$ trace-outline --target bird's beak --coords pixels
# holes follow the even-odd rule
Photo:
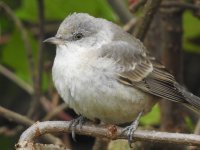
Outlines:
[[[64,44],[64,40],[61,38],[56,37],[53,37],[49,38],[43,41],[44,42],[46,42],[51,43],[56,45],[60,44]]]

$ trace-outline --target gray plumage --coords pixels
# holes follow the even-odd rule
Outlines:
[[[70,107],[80,114],[90,119],[99,119],[107,123],[113,123],[120,124],[134,120],[138,113],[144,110],[144,112],[148,112],[157,101],[157,99],[162,98],[168,100],[182,103],[185,105],[193,107],[200,111],[200,99],[187,91],[177,83],[172,75],[167,71],[163,65],[156,61],[154,57],[150,56],[146,49],[140,41],[124,31],[118,26],[104,19],[95,18],[87,14],[79,13],[78,14],[74,13],[66,18],[61,24],[55,37],[46,40],[57,45],[57,50],[53,68],[53,80],[58,91],[61,96]]]

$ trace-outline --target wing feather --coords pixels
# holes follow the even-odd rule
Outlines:
[[[142,46],[135,45],[131,45],[125,42],[112,42],[111,44],[105,45],[101,48],[101,57],[107,57],[116,61],[118,66],[120,66],[121,70],[115,74],[118,76],[118,81],[123,84],[128,86],[132,86],[146,92],[165,99],[169,100],[183,103],[187,105],[192,105],[198,109],[200,109],[200,99],[197,97],[190,94],[179,85],[176,81],[173,75],[168,72],[162,64],[156,62],[155,58],[150,56],[145,53],[145,49],[141,49]]]

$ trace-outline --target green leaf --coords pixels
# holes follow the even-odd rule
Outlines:
[[[146,126],[147,125],[154,125],[159,124],[160,120],[160,109],[157,103],[152,109],[151,112],[146,115],[142,117],[140,121],[141,123],[142,124]]]
[[[17,142],[17,138],[15,137],[5,137],[7,136],[0,135],[0,142],[1,148],[2,150],[6,150],[13,149],[14,148],[14,144]]]
[[[106,0],[66,0],[46,0],[45,3],[45,16],[46,20],[62,20],[68,15],[74,12],[83,12],[88,13],[92,15],[98,17],[102,17],[111,20],[115,20],[116,18],[112,10],[107,3]],[[37,22],[38,14],[37,1],[33,0],[22,0],[22,4],[20,8],[16,11],[17,16],[26,21],[32,22],[35,23]]]
[[[22,0],[21,3],[21,7],[19,7],[16,11],[16,15],[21,19],[25,21],[32,22],[32,23],[36,23],[38,19],[38,15],[37,2],[36,0]]]
[[[187,125],[188,129],[190,129],[191,132],[194,131],[195,127],[194,123],[193,123],[191,118],[188,116],[187,116],[183,119],[185,119],[185,124]]]
[[[29,70],[28,63],[28,59],[26,55],[26,50],[25,52],[24,44],[21,38],[20,32],[18,31],[14,31],[8,44],[6,44],[3,48],[2,54],[2,58],[1,63],[6,64],[4,65],[8,66],[13,69],[17,76],[18,76],[22,79],[30,83],[31,83],[30,73]],[[29,35],[31,42],[33,48],[34,46],[34,51],[36,48],[37,44],[35,40],[30,36]],[[36,55],[36,50],[35,53]]]
[[[191,42],[194,41],[194,39],[196,39],[200,41],[200,29],[199,31],[200,24],[200,20],[193,16],[190,12],[186,11],[183,16],[183,28],[184,32],[183,39],[183,46],[184,50],[192,52],[196,52],[200,53],[200,46],[199,42]]]

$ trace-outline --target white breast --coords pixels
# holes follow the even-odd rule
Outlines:
[[[92,120],[95,119],[99,119],[107,123],[112,123],[119,124],[127,122],[134,120],[138,113],[144,109],[151,108],[146,106],[151,101],[152,97],[134,88],[125,86],[121,84],[117,81],[114,73],[116,69],[115,63],[107,59],[103,58],[98,59],[92,53],[88,53],[83,51],[82,53],[78,52],[62,53],[62,51],[66,51],[66,47],[60,47],[59,54],[57,53],[54,63],[53,70],[53,80],[56,87],[59,93],[64,100],[75,112],[84,116]],[[93,59],[91,59],[90,55],[93,55]],[[70,48],[69,44],[67,48]]]

